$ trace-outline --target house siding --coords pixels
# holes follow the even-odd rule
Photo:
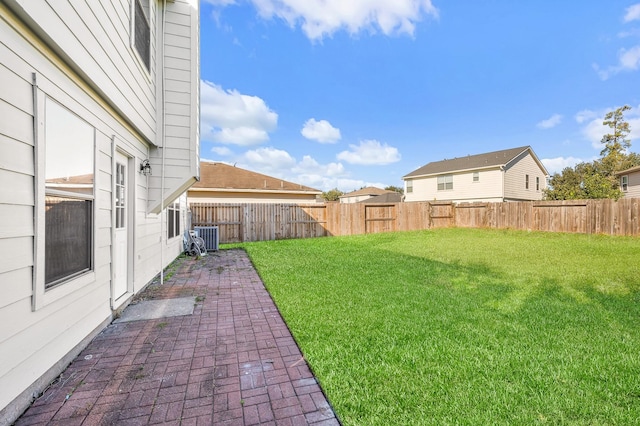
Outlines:
[[[473,182],[473,175],[474,171],[467,171],[459,173],[446,173],[453,174],[453,190],[437,190],[437,176],[433,176],[410,178],[406,178],[413,181],[413,192],[407,194],[405,182],[405,201],[442,201],[449,200],[457,202],[492,201],[502,201],[502,178],[503,174],[500,169],[489,169],[485,170],[476,170],[479,174],[479,182]]]
[[[628,190],[623,193],[625,198],[640,198],[640,171],[627,174],[628,178]]]
[[[26,407],[32,393],[38,392],[65,367],[64,360],[112,319],[114,304],[112,300],[112,206],[113,154],[116,148],[131,157],[129,164],[132,171],[154,148],[157,109],[152,65],[152,77],[143,73],[129,46],[129,1],[95,2],[40,2],[9,0],[0,4],[0,76],[0,116],[4,117],[0,131],[0,228],[0,331],[0,351],[3,361],[0,365],[0,424],[10,424]],[[44,267],[43,256],[37,249],[44,215],[41,172],[43,164],[42,107],[45,98],[51,98],[89,124],[95,131],[93,259],[92,271],[41,294],[45,284],[37,279]],[[141,289],[182,251],[182,238],[166,239],[166,214],[150,214],[148,208],[149,194],[147,177],[133,171],[131,185],[133,204],[129,258],[131,274],[127,292],[129,296]],[[190,144],[176,161],[186,164],[180,172],[170,172],[186,183],[184,169],[193,170],[198,159],[193,157],[196,149]],[[197,119],[190,115],[187,127],[190,139],[197,131],[192,128]],[[32,83],[33,74],[37,84],[35,106]],[[35,116],[40,137],[34,138]],[[169,164],[174,159],[167,154]]]
[[[150,160],[153,169],[161,170],[164,162],[164,175],[154,174],[149,178],[150,192],[148,211],[157,213],[166,205],[168,200],[172,200],[182,193],[199,179],[199,91],[200,85],[199,62],[199,14],[197,1],[177,0],[168,4],[163,19],[158,19],[160,25],[165,24],[158,32],[158,45],[164,45],[164,54],[158,57],[158,68],[163,70],[164,79],[162,84],[158,84],[158,97],[164,101],[164,109],[160,109],[159,123],[163,123],[159,132],[161,139],[159,143],[164,149],[151,149]],[[164,188],[164,197],[160,196]]]
[[[30,28],[39,37],[95,90],[117,110],[152,144],[156,139],[156,112],[154,107],[156,95],[155,49],[155,39],[151,36],[151,70],[147,72],[131,45],[130,30],[131,8],[129,0],[117,0],[108,2],[57,0],[34,1],[30,0],[4,0]],[[152,31],[155,26],[156,2],[150,1],[150,17]]]
[[[506,165],[505,170],[504,196],[506,200],[541,200],[543,197],[543,191],[546,187],[546,177],[544,172],[529,152],[530,151],[526,151]],[[529,188],[525,189],[525,176],[529,174]],[[536,191],[536,176],[540,181],[540,189]]]
[[[340,197],[340,203],[358,203],[358,202],[366,200],[372,197],[372,195],[361,195],[359,196],[346,196]]]

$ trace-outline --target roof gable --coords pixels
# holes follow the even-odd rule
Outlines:
[[[543,167],[534,154],[530,146],[523,146],[509,149],[457,158],[438,161],[429,163],[404,176],[403,178],[448,173],[465,170],[481,169],[485,168],[500,167],[505,165],[524,152],[529,150],[538,163]]]
[[[248,190],[278,192],[305,192],[321,194],[322,192],[316,189],[244,169],[218,162],[200,162],[200,181],[193,185],[191,189],[205,189]]]
[[[384,194],[391,191],[386,190],[375,187],[367,187],[354,191],[350,192],[339,197],[339,198],[352,197],[362,196],[369,195],[375,196]]]

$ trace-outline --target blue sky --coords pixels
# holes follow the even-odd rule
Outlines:
[[[599,156],[604,113],[626,104],[633,108],[626,116],[631,126],[632,151],[640,152],[640,3],[632,1],[537,1],[489,0],[485,1],[391,0],[201,0],[201,159],[221,161],[325,191],[336,187],[347,192],[366,186],[403,186],[402,176],[429,162],[530,144],[551,173],[581,161],[590,161]]]

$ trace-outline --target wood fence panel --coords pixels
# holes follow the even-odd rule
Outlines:
[[[485,227],[560,232],[640,236],[640,197],[635,199],[554,201],[482,203],[418,202],[380,204],[354,203],[332,203],[312,205],[274,204],[234,204],[194,203],[190,205],[193,226],[219,226],[220,243],[296,238],[306,238],[335,235],[352,235],[370,233],[438,228],[451,226],[477,228]]]
[[[634,198],[628,199],[622,199],[623,203],[619,208],[623,209],[622,211],[627,213],[627,214],[623,223],[625,224],[624,235],[629,236],[640,235],[640,199]]]
[[[429,213],[430,205],[426,202],[407,202],[405,203],[397,203],[396,216],[397,220],[396,229],[402,231],[428,229],[429,225]]]
[[[396,204],[364,204],[364,210],[365,232],[368,233],[372,233],[391,232],[396,230],[397,217],[396,216]]]
[[[488,220],[487,207],[488,203],[463,203],[456,205],[455,218],[455,226],[460,227],[479,228],[488,227]]]
[[[219,205],[212,203],[200,203],[196,204],[191,204],[190,208],[192,213],[192,226],[218,226],[219,238],[221,242],[223,241],[228,243],[235,242],[242,242],[243,238],[242,229],[243,229],[244,217],[243,205],[233,204]]]
[[[454,226],[455,222],[454,211],[454,206],[452,202],[430,202],[430,227],[437,228]]]
[[[549,201],[535,202],[533,205],[535,221],[532,229],[540,231],[581,233],[588,233],[587,218],[587,213],[590,207],[586,201],[580,201]]]

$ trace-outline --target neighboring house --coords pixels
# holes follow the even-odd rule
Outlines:
[[[542,200],[548,173],[530,146],[516,148],[428,163],[403,177],[405,184],[405,202],[418,201],[491,202],[535,200]]]
[[[200,181],[191,187],[187,192],[189,204],[196,203],[289,203],[293,204],[314,203],[318,201],[323,191],[305,186],[219,162],[210,162],[204,161],[200,163],[201,177]]]
[[[640,198],[640,166],[636,166],[626,170],[621,171],[615,174],[620,178],[620,188],[623,193],[623,198]]]
[[[0,5],[0,191],[0,289],[0,424],[11,424],[84,347],[145,286],[182,251],[182,231],[186,209],[185,190],[199,178],[199,4],[197,0],[34,1],[30,0],[1,0]]]
[[[398,203],[403,201],[403,195],[397,192],[393,191],[389,191],[383,194],[374,196],[364,200],[358,202],[360,203]]]
[[[375,187],[366,187],[355,191],[350,192],[339,197],[340,203],[355,203],[363,201],[373,197],[389,193],[394,191],[385,190]]]

